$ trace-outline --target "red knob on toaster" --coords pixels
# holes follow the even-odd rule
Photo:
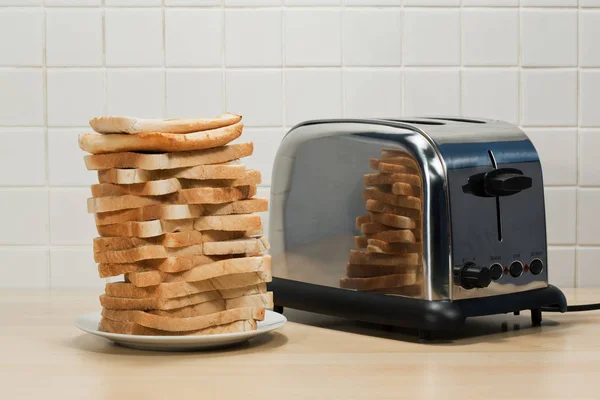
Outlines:
[[[487,287],[491,282],[491,274],[489,268],[484,266],[479,266],[471,262],[469,262],[455,268],[454,275],[455,283],[466,289],[481,288]]]

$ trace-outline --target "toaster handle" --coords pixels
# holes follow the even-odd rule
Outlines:
[[[505,196],[515,194],[532,186],[532,180],[530,177],[523,175],[520,170],[509,168],[504,168],[502,169],[497,169],[486,174],[484,182],[484,189],[487,194],[491,196]]]
[[[496,197],[513,195],[529,188],[533,185],[531,177],[523,175],[522,171],[512,168],[499,168],[486,173],[479,173],[470,177],[468,183],[462,187],[465,193],[470,193],[476,196],[485,197]]]

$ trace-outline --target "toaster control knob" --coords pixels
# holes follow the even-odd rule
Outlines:
[[[481,288],[487,287],[491,282],[491,274],[489,268],[483,266],[479,266],[472,262],[468,262],[463,265],[456,268],[454,272],[455,282],[466,289]]]

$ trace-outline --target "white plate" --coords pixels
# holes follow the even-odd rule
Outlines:
[[[221,334],[190,336],[153,336],[120,334],[104,332],[98,329],[102,313],[98,312],[87,313],[76,318],[75,325],[78,328],[88,333],[103,337],[124,346],[138,349],[164,351],[179,351],[207,349],[226,346],[244,342],[250,339],[282,327],[288,320],[283,315],[266,309],[264,321],[258,321],[258,329],[253,331]]]

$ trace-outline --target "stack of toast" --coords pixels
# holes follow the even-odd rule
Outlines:
[[[84,156],[88,170],[97,170],[99,183],[92,185],[92,197],[88,201],[88,211],[94,214],[99,237],[94,240],[94,256],[101,278],[123,276],[123,282],[107,283],[105,293],[99,298],[103,308],[100,330],[116,333],[147,335],[193,335],[225,333],[253,330],[264,317],[265,309],[273,306],[272,293],[267,291],[265,284],[271,280],[271,258],[265,254],[269,247],[258,212],[268,211],[267,199],[254,197],[261,179],[260,171],[246,169],[239,159],[252,155],[253,143],[229,144],[243,133],[241,116],[227,113],[212,119],[186,119],[154,120],[125,117],[103,117],[91,119],[90,126],[98,133],[79,136],[79,147],[92,154]]]
[[[394,150],[382,150],[380,159],[369,159],[370,167],[377,172],[364,175],[364,183],[367,187],[362,194],[368,214],[356,218],[356,227],[363,235],[354,237],[356,250],[351,250],[349,261],[346,268],[346,276],[340,279],[340,287],[357,290],[411,296],[419,296],[421,292],[422,270],[422,241],[421,232],[422,210],[422,179],[416,160],[406,153]]]

